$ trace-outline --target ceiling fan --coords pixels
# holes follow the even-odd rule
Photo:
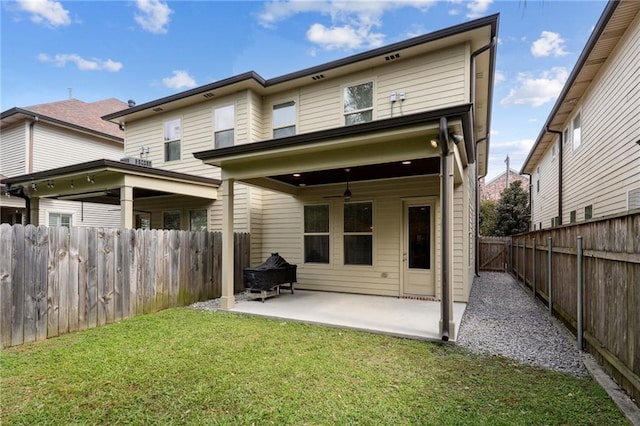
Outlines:
[[[352,196],[352,193],[349,188],[349,174],[350,170],[351,169],[348,168],[344,169],[346,173],[346,188],[343,194],[341,195],[336,195],[326,196],[322,198],[344,198],[345,201],[350,201]]]

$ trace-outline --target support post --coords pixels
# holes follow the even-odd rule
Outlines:
[[[40,224],[39,218],[40,210],[40,198],[36,197],[32,197],[34,198],[30,198],[30,204],[29,215],[30,215],[29,219],[29,223],[35,226],[41,225]]]
[[[121,228],[128,229],[134,228],[133,209],[133,187],[129,186],[122,186],[120,189],[120,197],[121,219]]]
[[[227,310],[233,308],[235,304],[234,291],[234,228],[233,224],[234,220],[234,180],[223,176],[222,183],[222,207],[223,211],[222,220],[222,283],[221,287],[222,293],[220,303],[221,309]]]
[[[451,248],[452,234],[452,220],[451,222],[453,203],[453,156],[449,149],[449,145],[447,123],[446,117],[441,117],[439,125],[439,139],[442,151],[441,156],[441,272],[441,309],[440,330],[441,338],[444,342],[450,339],[455,339],[455,325],[453,318],[452,285],[451,279],[452,273],[452,252]]]
[[[577,277],[577,313],[576,317],[577,321],[577,328],[576,332],[578,348],[581,352],[584,348],[583,337],[583,273],[582,269],[583,253],[583,245],[582,236],[577,236]]]
[[[553,289],[552,282],[552,237],[548,237],[548,257],[547,261],[548,265],[547,270],[548,268],[548,275],[547,279],[548,287],[548,303],[549,315],[553,317],[553,310],[552,293]]]

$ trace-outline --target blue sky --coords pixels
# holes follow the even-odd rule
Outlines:
[[[0,110],[68,99],[70,95],[87,102],[114,97],[124,101],[132,99],[139,104],[252,70],[267,79],[495,13],[500,13],[499,37],[488,180],[504,171],[506,155],[510,156],[512,169],[520,168],[605,6],[606,1],[504,0],[308,1],[173,1],[155,0],[105,1],[1,0],[1,87]]]

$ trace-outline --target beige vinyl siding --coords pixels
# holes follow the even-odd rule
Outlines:
[[[26,123],[4,130],[0,134],[0,174],[9,177],[16,176],[28,173],[28,167],[27,163],[28,159],[26,148],[27,144],[28,130],[28,124]]]
[[[592,205],[594,218],[627,211],[627,193],[630,189],[640,187],[640,151],[636,143],[640,138],[640,75],[638,68],[640,61],[640,16],[638,16],[593,83],[580,106],[582,126],[582,145],[576,150],[567,149],[564,173],[564,200],[563,209],[566,214],[576,209],[578,222],[584,220],[584,207]]]
[[[251,224],[250,220],[251,210],[251,206],[249,202],[250,196],[250,187],[238,182],[234,182],[234,232],[251,232]],[[222,187],[218,189],[218,199],[212,205],[210,215],[212,231],[222,231],[222,212],[223,192]]]
[[[115,142],[106,142],[100,139],[47,124],[40,121],[33,126],[33,138],[34,142],[33,151],[33,173],[54,168],[100,159],[119,160],[123,154],[123,145]]]
[[[269,125],[265,126],[264,119],[262,99],[256,92],[247,90],[247,106],[249,113],[248,123],[249,129],[248,142],[254,142],[270,138],[270,136],[265,132],[272,127]]]
[[[538,174],[536,169],[531,177],[533,206],[532,215],[532,222],[538,230],[541,222],[543,228],[550,228],[552,219],[558,215],[558,179],[559,155],[553,158],[551,147],[545,153],[541,161],[538,166],[540,170],[540,191],[537,191],[537,186]],[[563,223],[568,223],[569,213],[565,207]],[[564,148],[570,150],[570,144],[566,144]],[[524,188],[527,193],[529,188]]]
[[[40,198],[39,215],[39,223],[43,225],[48,226],[49,213],[55,213],[72,214],[72,227],[90,227],[113,228],[119,228],[121,215],[119,205],[107,205],[95,203],[48,199]]]
[[[369,182],[356,182],[350,185],[355,201],[372,201],[374,208],[374,249],[372,266],[343,266],[342,218],[343,202],[341,198],[322,198],[326,195],[340,194],[344,189],[344,185],[334,185],[307,189],[299,198],[267,191],[263,191],[262,206],[263,226],[261,259],[268,257],[273,252],[278,252],[290,262],[298,265],[298,287],[305,289],[394,296],[399,296],[401,291],[402,266],[401,259],[403,199],[419,197],[439,197],[440,177],[428,177]],[[331,212],[330,227],[332,231],[330,238],[330,253],[331,263],[327,265],[304,264],[303,229],[303,205],[329,203]],[[464,301],[468,300],[469,284],[469,246],[461,240],[469,230],[467,207],[462,204],[463,197],[469,197],[469,189],[460,184],[456,189],[457,208],[454,213],[456,226],[464,229],[456,234],[455,250],[456,258],[454,265],[454,301]],[[440,271],[440,205],[436,202],[432,209],[435,216],[434,257],[434,274],[436,278],[436,297],[440,294]],[[460,227],[466,221],[467,225]]]

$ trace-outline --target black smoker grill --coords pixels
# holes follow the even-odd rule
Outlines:
[[[265,298],[280,294],[280,288],[287,288],[293,295],[294,289],[294,284],[297,280],[296,277],[297,265],[289,263],[277,253],[272,253],[270,257],[260,265],[256,267],[243,268],[245,288],[249,289],[249,293],[252,298],[261,298],[264,303]]]

